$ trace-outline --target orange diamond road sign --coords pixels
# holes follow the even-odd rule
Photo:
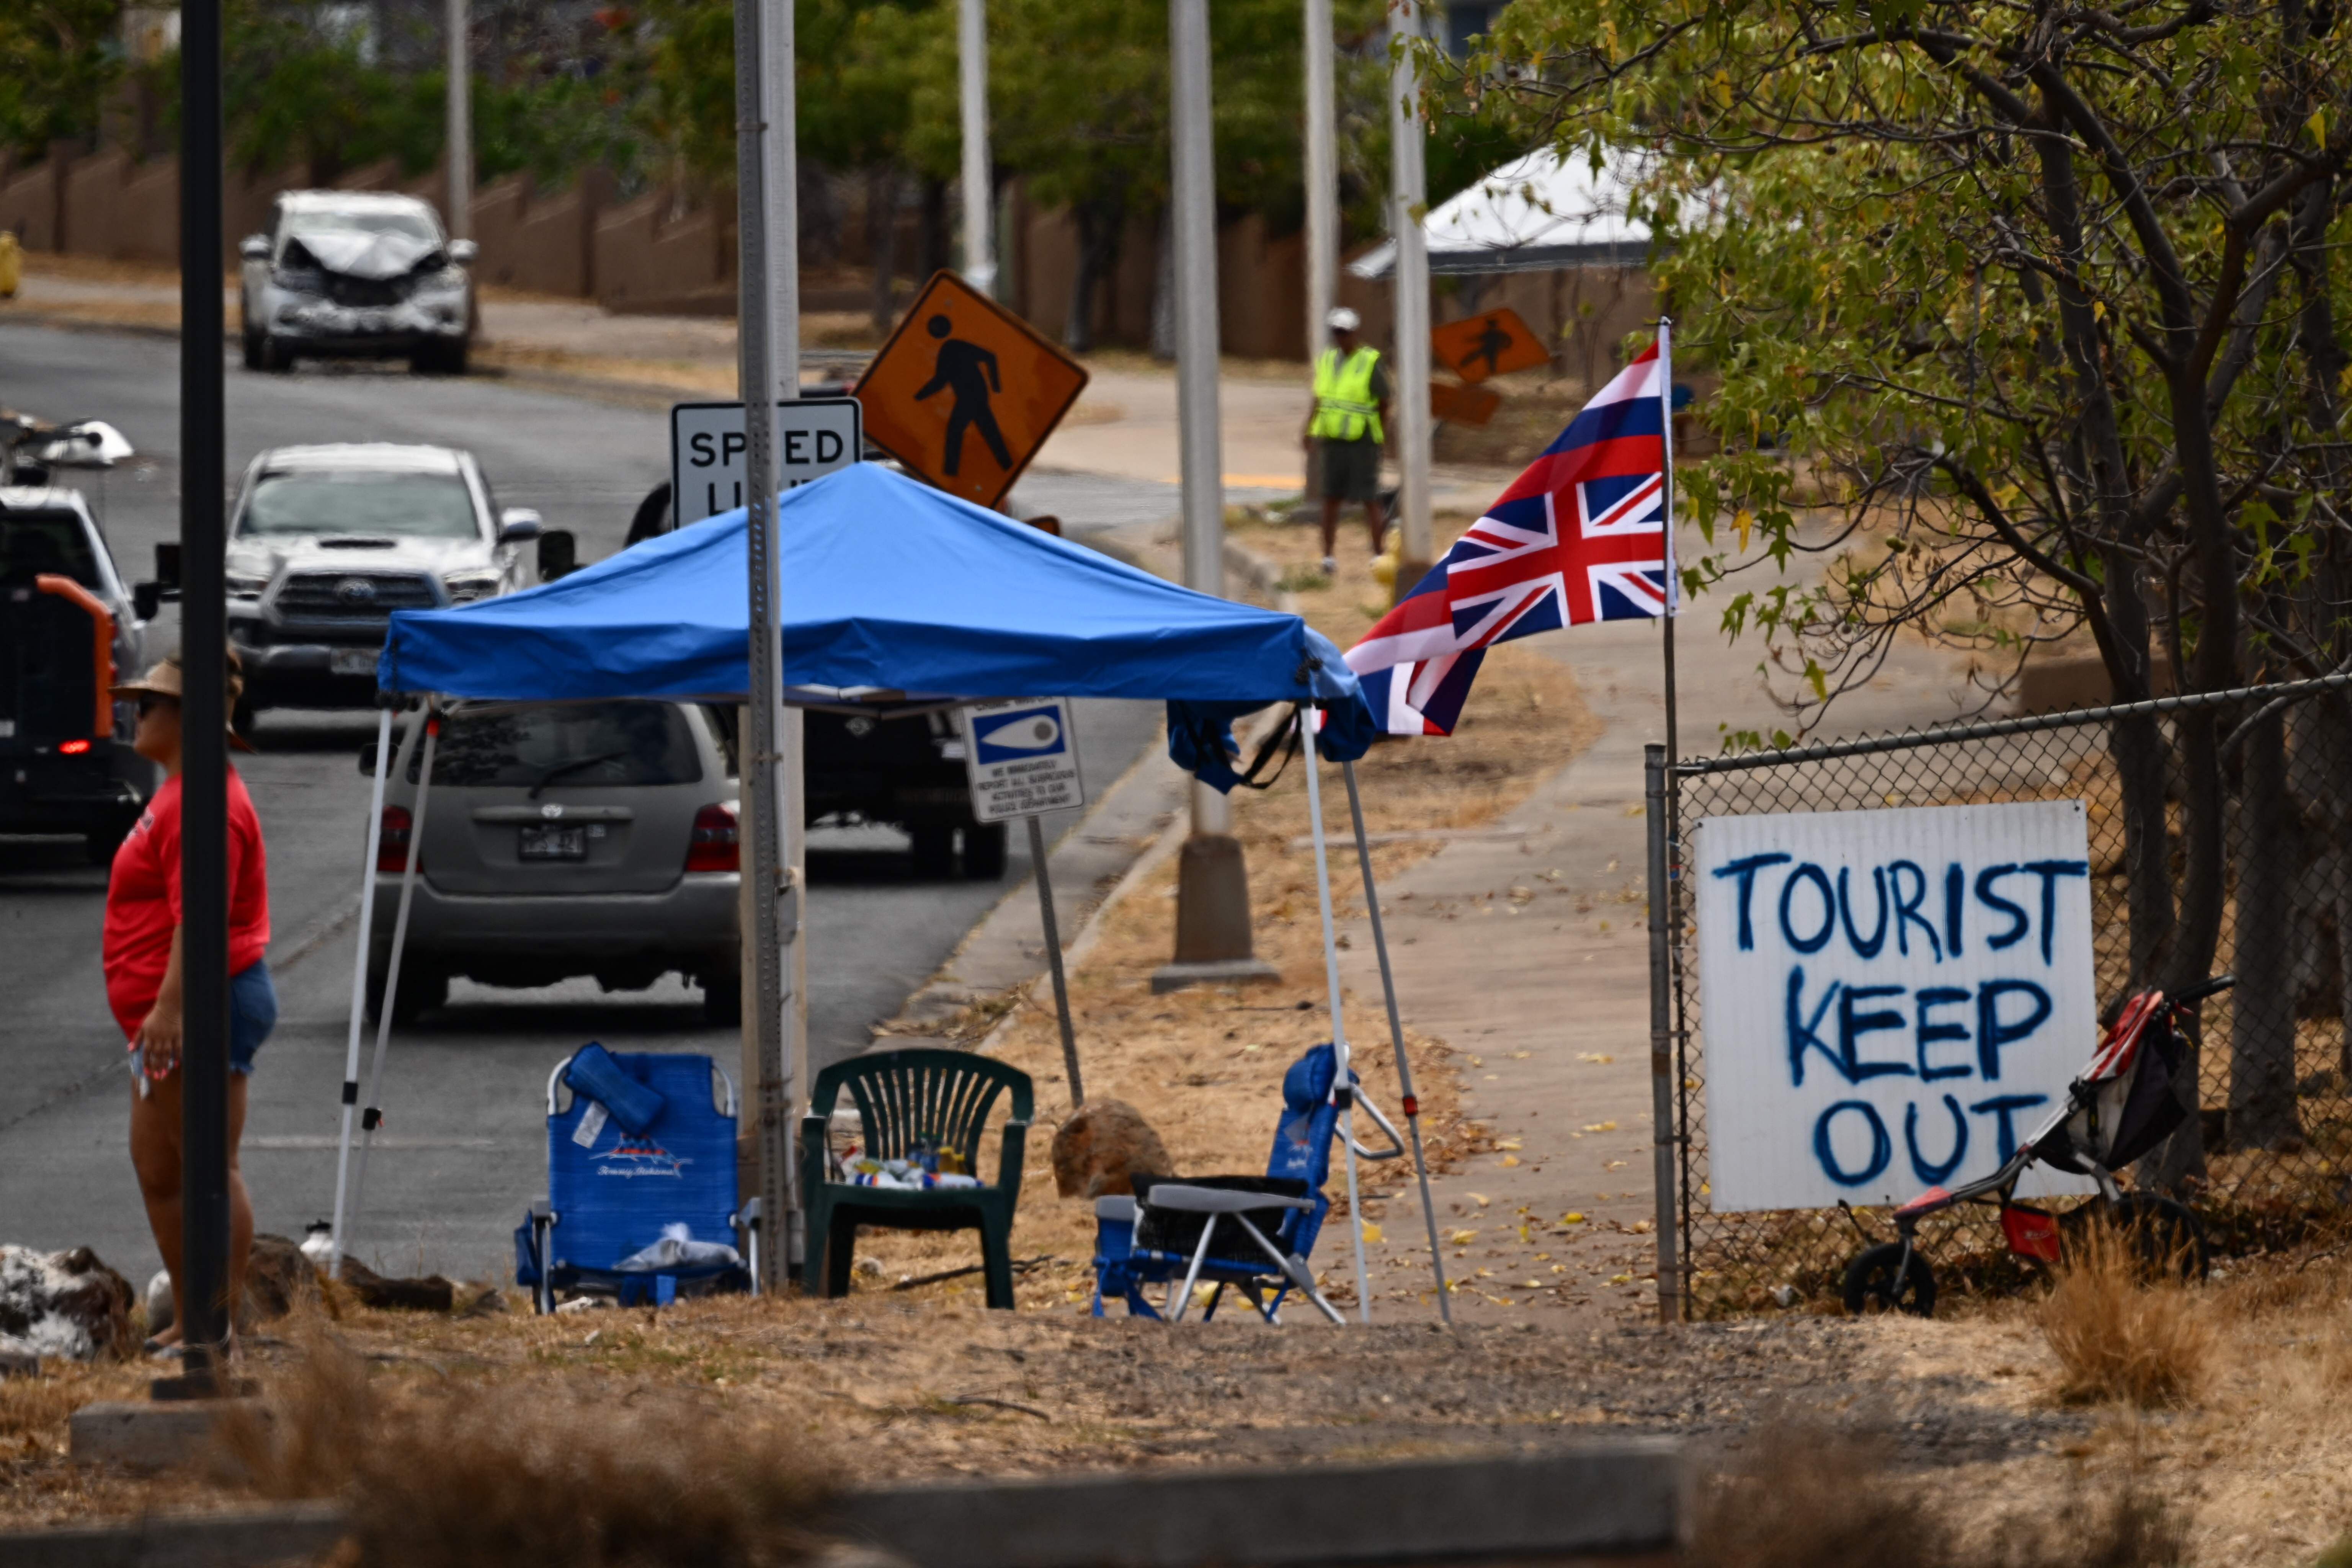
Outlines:
[[[1431,334],[1433,357],[1469,383],[1478,383],[1496,375],[1544,363],[1550,357],[1541,340],[1513,310],[1504,308],[1437,326]]]
[[[1077,397],[1088,378],[1085,369],[1015,316],[947,271],[932,276],[856,385],[866,437],[940,489],[985,507],[995,507]]]
[[[1489,389],[1475,385],[1465,386],[1433,381],[1430,385],[1431,411],[1434,418],[1450,423],[1483,426],[1491,419],[1503,402],[1500,395]]]

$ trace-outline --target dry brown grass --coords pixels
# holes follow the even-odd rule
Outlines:
[[[1866,1563],[1873,1568],[2171,1568],[2188,1561],[2189,1522],[2184,1511],[2164,1500],[2146,1468],[2136,1461],[2101,1474],[2075,1470],[2058,1507],[2013,1506],[1990,1519],[1970,1518],[1967,1500],[1934,1472],[1895,1472],[1882,1458],[1886,1446],[1827,1428],[1790,1425],[1760,1428],[1748,1436],[1745,1458],[1712,1477],[1701,1490],[1685,1561],[1695,1568],[1813,1568]]]
[[[2207,1302],[2170,1278],[2145,1279],[2127,1242],[2102,1227],[2087,1230],[2034,1314],[2046,1342],[2061,1365],[2061,1397],[2078,1402],[2120,1401],[2144,1409],[2183,1404],[2193,1398],[2210,1371],[2219,1342],[2212,1312]]]
[[[252,1489],[270,1498],[347,1498],[353,1521],[348,1559],[363,1568],[430,1563],[461,1568],[548,1561],[588,1568],[789,1564],[810,1554],[831,1479],[780,1411],[748,1413],[675,1389],[611,1399],[585,1383],[517,1388],[378,1387],[363,1361],[325,1331],[313,1328],[303,1353],[269,1388],[269,1419],[238,1422],[223,1434],[228,1456]]]

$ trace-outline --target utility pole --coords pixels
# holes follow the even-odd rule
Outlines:
[[[470,214],[474,165],[470,121],[470,77],[467,0],[446,0],[446,102],[447,226],[451,238],[471,238]]]
[[[228,935],[225,547],[224,279],[221,0],[186,0],[182,12],[181,304],[181,541],[183,569],[182,971],[184,1022],[182,1055],[183,1218],[180,1298],[184,1315],[183,1375],[152,1384],[156,1398],[205,1398],[226,1393],[221,1360],[229,1326],[228,1060]]]
[[[735,0],[739,216],[739,393],[745,405],[751,742],[740,763],[751,821],[740,870],[750,890],[751,994],[745,998],[756,1067],[751,1103],[757,1120],[761,1199],[767,1245],[761,1250],[762,1288],[776,1289],[789,1277],[792,1205],[790,1144],[792,1117],[784,932],[797,934],[801,902],[784,855],[783,808],[789,797],[782,780],[780,727],[782,694],[774,506],[778,485],[773,405],[777,386],[768,182],[770,174],[767,20],[761,12],[791,0]]]
[[[1307,354],[1311,364],[1325,343],[1328,313],[1336,302],[1339,238],[1335,138],[1334,33],[1331,0],[1304,0],[1306,188]]]
[[[963,212],[963,277],[976,290],[994,298],[997,268],[992,235],[993,179],[989,138],[985,0],[958,0],[961,130],[961,175]]]
[[[1392,68],[1390,93],[1392,142],[1391,230],[1395,244],[1394,288],[1396,447],[1402,482],[1399,501],[1400,552],[1393,593],[1400,597],[1411,592],[1433,563],[1430,465],[1433,434],[1428,395],[1431,374],[1429,268],[1423,221],[1426,201],[1423,133],[1419,101],[1421,85],[1418,56],[1412,48],[1422,38],[1418,0],[1393,0],[1390,19],[1391,42],[1405,46]]]
[[[1184,582],[1192,589],[1222,596],[1224,591],[1222,468],[1218,377],[1220,343],[1207,0],[1169,0],[1171,55],[1172,207]],[[1175,959],[1152,975],[1155,993],[1203,982],[1273,977],[1276,972],[1254,953],[1245,864],[1241,845],[1231,834],[1229,804],[1223,795],[1196,780],[1191,789],[1191,832],[1181,851]]]

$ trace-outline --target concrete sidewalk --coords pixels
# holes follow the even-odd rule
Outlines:
[[[1475,1321],[1655,1315],[1643,745],[1664,741],[1660,626],[1654,622],[1576,627],[1527,643],[1570,666],[1605,731],[1591,748],[1486,834],[1455,840],[1380,890],[1404,1020],[1455,1050],[1466,1113],[1489,1128],[1498,1146],[1433,1182],[1455,1315]],[[1775,716],[1755,668],[1761,651],[1752,639],[1728,647],[1715,627],[1716,605],[1703,599],[1677,624],[1680,746],[1685,755],[1715,750],[1720,724],[1769,730]],[[1820,739],[1951,719],[1960,712],[1967,688],[1957,664],[1915,643],[1899,649],[1868,689],[1842,699]],[[1385,1239],[1371,1250],[1376,1319],[1434,1317],[1433,1291],[1418,1197],[1409,1189],[1376,1206]],[[1369,922],[1344,928],[1343,974],[1359,996],[1378,996],[1380,982]],[[1360,875],[1352,853],[1334,854],[1334,879],[1345,886]],[[1360,1054],[1389,1052],[1385,1037],[1351,1042]],[[1342,1233],[1322,1266],[1344,1268]]]

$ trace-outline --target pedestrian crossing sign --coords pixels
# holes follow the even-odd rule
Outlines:
[[[1088,379],[1085,369],[1020,319],[949,271],[932,276],[861,378],[855,394],[863,408],[866,437],[932,485],[982,506],[995,508],[1076,398]]]
[[[1440,325],[1430,333],[1433,359],[1473,384],[1494,376],[1546,363],[1550,354],[1538,334],[1511,309],[1502,308]]]

